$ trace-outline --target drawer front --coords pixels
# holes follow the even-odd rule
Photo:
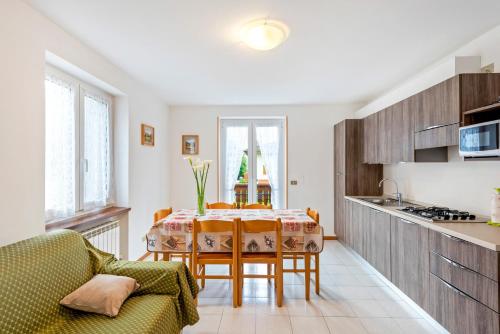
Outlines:
[[[466,294],[492,309],[497,312],[499,312],[498,302],[499,298],[498,283],[461,265],[443,257],[435,253],[431,252],[430,255],[430,269],[431,273],[437,276]]]
[[[498,281],[499,258],[497,252],[468,242],[458,238],[442,233],[430,230],[430,250],[451,260],[461,265],[488,277],[495,281]]]
[[[499,321],[499,314],[466,295],[459,291],[436,276],[430,273],[430,313],[433,318],[444,326],[450,333],[457,334],[498,334],[500,330]]]

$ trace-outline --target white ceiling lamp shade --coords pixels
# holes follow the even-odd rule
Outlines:
[[[270,50],[277,47],[285,41],[289,34],[289,28],[284,23],[274,20],[260,19],[258,20],[250,21],[241,28],[240,35],[241,40],[249,47],[256,50],[263,51]]]

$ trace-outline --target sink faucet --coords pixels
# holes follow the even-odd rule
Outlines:
[[[398,205],[401,206],[402,204],[402,195],[399,191],[397,182],[393,179],[389,178],[383,178],[379,183],[379,188],[382,187],[383,183],[386,181],[391,181],[395,184],[396,188],[396,193],[393,195],[395,195],[398,202]]]

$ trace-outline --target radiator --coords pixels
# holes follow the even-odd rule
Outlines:
[[[91,229],[82,232],[82,235],[95,247],[105,252],[109,253],[114,254],[117,259],[120,259],[120,232],[119,221],[113,221],[108,223],[107,223]]]

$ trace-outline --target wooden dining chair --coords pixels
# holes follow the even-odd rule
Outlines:
[[[320,270],[319,253],[314,253],[314,269],[310,270],[309,275],[306,270],[305,275],[306,285],[310,282],[310,273],[311,271],[315,273],[315,293],[319,295],[320,289],[320,283],[319,285],[320,277]],[[308,216],[314,220],[319,226],[320,223],[319,212],[315,210],[310,210],[312,209],[308,208],[306,210]],[[306,253],[305,257],[305,267],[310,267],[310,258],[311,253]],[[309,287],[306,286],[306,296],[309,292]],[[309,264],[306,264],[307,261]]]
[[[236,209],[236,205],[235,203],[231,204],[223,202],[217,202],[209,204],[207,201],[206,205],[206,209]]]
[[[242,305],[242,291],[244,278],[261,278],[274,279],[276,290],[276,299],[278,308],[282,306],[283,295],[282,244],[282,226],[280,218],[276,220],[257,220],[241,221],[240,226],[239,237],[241,241],[244,233],[259,233],[272,232],[276,235],[275,239],[274,252],[243,252],[241,245],[238,249],[239,292],[238,295],[238,305]],[[274,273],[265,275],[261,274],[245,274],[244,269],[244,263],[255,264],[265,264],[274,266]]]
[[[200,279],[204,282],[205,279],[228,279],[232,280],[233,290],[233,308],[238,306],[239,283],[238,276],[239,271],[235,269],[238,267],[238,252],[235,248],[239,244],[239,217],[232,221],[218,220],[213,220],[199,221],[195,218],[193,221],[192,239],[191,270],[195,279]],[[219,233],[226,232],[233,238],[231,242],[232,248],[232,252],[203,252],[203,247],[199,251],[198,235],[201,233]],[[230,270],[229,275],[206,275],[206,265],[219,265],[225,264],[230,266]]]
[[[163,209],[158,210],[154,212],[153,219],[153,226],[155,226],[158,222],[160,220],[165,218],[171,214],[172,214],[173,210],[170,206],[169,208]],[[155,252],[153,253],[154,261],[158,261],[158,252]],[[168,256],[169,257],[168,253],[163,253],[163,257],[165,260]]]
[[[272,204],[264,205],[266,204],[257,203],[253,203],[255,204],[242,204],[242,209],[272,209]]]

